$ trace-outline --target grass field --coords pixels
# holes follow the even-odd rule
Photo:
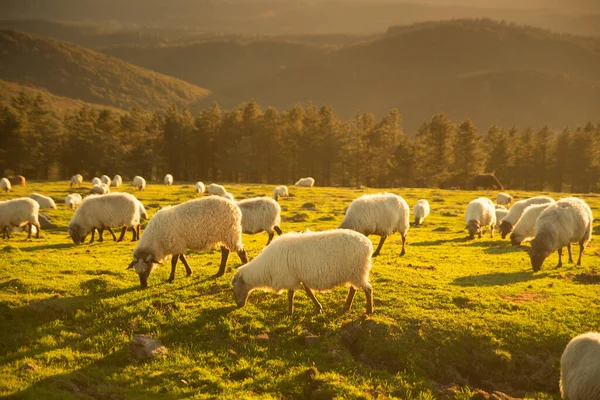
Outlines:
[[[26,240],[26,233],[15,233],[11,240],[0,240],[0,396],[33,399],[73,399],[282,398],[486,398],[484,392],[500,391],[516,397],[543,399],[558,398],[559,360],[565,345],[574,335],[600,328],[600,253],[594,239],[586,251],[581,268],[568,263],[556,270],[556,255],[549,256],[540,272],[533,274],[527,254],[499,237],[468,240],[463,219],[466,204],[475,197],[496,195],[492,192],[470,192],[429,189],[389,189],[405,198],[412,208],[419,197],[429,199],[433,211],[422,227],[409,229],[407,255],[399,257],[401,242],[399,234],[391,235],[371,271],[376,313],[365,319],[365,295],[359,291],[351,311],[341,314],[347,288],[317,294],[325,312],[315,316],[310,299],[298,291],[294,316],[286,316],[287,296],[253,291],[245,308],[236,308],[230,286],[233,270],[220,279],[209,278],[218,270],[220,254],[217,250],[187,255],[195,275],[187,279],[180,265],[174,284],[165,283],[171,269],[167,262],[150,276],[148,290],[140,291],[137,274],[127,269],[135,243],[108,240],[77,246],[68,238],[66,226],[73,212],[63,205],[69,189],[67,182],[30,182],[27,187],[16,187],[12,193],[0,194],[0,201],[37,192],[54,196],[59,209],[47,211],[59,228],[42,232],[41,239]],[[284,231],[323,230],[337,227],[352,199],[376,189],[308,188],[289,187],[294,197],[281,200]],[[134,193],[146,204],[176,204],[195,197],[193,184],[166,186],[151,183],[144,192]],[[168,356],[145,362],[135,361],[127,350],[134,333],[156,336],[168,348]],[[273,185],[226,185],[238,199],[272,193]],[[243,235],[249,258],[255,257],[267,242],[267,234]],[[600,215],[600,196],[584,195],[595,215]],[[304,344],[305,329],[320,338],[317,344]],[[227,264],[234,269],[241,263],[234,253]],[[73,190],[84,194],[91,185]],[[520,199],[533,193],[513,193]],[[119,189],[134,192],[127,184]],[[147,207],[151,216],[158,207]],[[379,237],[370,237],[376,246]]]

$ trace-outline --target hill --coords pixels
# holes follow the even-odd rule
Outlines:
[[[179,79],[160,74],[103,54],[75,45],[44,37],[32,35],[10,30],[0,30],[0,79],[43,88],[56,95],[119,108],[128,108],[137,105],[147,109],[163,109],[174,103],[194,108],[198,107],[210,92]]]

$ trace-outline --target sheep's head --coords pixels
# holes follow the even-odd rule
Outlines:
[[[480,237],[481,235],[481,228],[479,222],[475,220],[472,220],[468,221],[466,229],[468,230],[470,239],[474,239],[474,238],[477,233]]]
[[[534,272],[538,272],[541,268],[544,261],[553,251],[552,249],[547,249],[547,246],[544,245],[545,239],[544,233],[540,234],[538,236],[531,241],[531,247],[526,250],[528,252],[532,265]]]
[[[508,234],[513,230],[513,226],[510,222],[506,221],[503,219],[500,224],[499,231],[500,229],[502,239],[505,239]]]
[[[68,228],[69,234],[75,244],[80,244],[84,242],[86,237],[87,236],[89,232],[87,232],[84,228],[77,224],[69,224]]]
[[[238,271],[234,276],[232,280],[233,291],[235,300],[238,307],[242,307],[246,304],[249,293],[250,293],[251,287],[248,283],[244,281],[242,274]]]
[[[515,234],[515,232],[512,232],[510,235],[510,239],[512,246],[516,246],[520,245],[523,240],[522,236],[520,235]]]
[[[149,254],[141,256],[134,253],[134,257],[132,262],[129,265],[127,269],[134,268],[139,276],[141,289],[144,289],[148,287],[147,280],[150,274],[156,267],[159,262],[154,258],[152,254]]]

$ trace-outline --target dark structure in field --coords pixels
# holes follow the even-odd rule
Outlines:
[[[467,190],[477,190],[478,188],[498,190],[504,190],[504,187],[498,179],[494,174],[481,174],[471,177],[467,183]]]

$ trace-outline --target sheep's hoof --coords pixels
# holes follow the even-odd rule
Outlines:
[[[214,279],[218,278],[224,275],[224,273],[217,273],[211,277]]]
[[[165,282],[169,283],[173,283],[174,282],[174,278],[170,278]]]
[[[193,272],[194,271],[191,271],[187,273],[186,276],[187,277],[188,277],[192,276]]]
[[[315,313],[317,314],[321,314],[322,312],[322,307],[318,307],[320,308],[315,308]]]
[[[372,258],[378,257],[379,255],[379,253],[375,252],[377,253],[373,253]]]

